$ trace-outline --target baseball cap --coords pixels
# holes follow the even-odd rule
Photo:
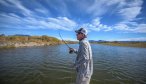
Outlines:
[[[84,28],[80,28],[79,30],[75,30],[76,33],[83,33],[85,35],[89,34],[88,33],[88,31]]]

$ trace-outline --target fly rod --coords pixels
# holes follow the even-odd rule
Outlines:
[[[59,35],[61,39],[65,44],[68,48],[71,48],[67,43],[65,40],[64,41],[59,31]]]

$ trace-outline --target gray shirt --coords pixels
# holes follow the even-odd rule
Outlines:
[[[75,52],[77,55],[75,62],[75,66],[78,73],[79,74],[85,77],[88,77],[92,75],[93,71],[93,65],[92,52],[90,44],[86,39],[84,39],[80,41],[79,44],[79,49],[77,50],[75,50]]]

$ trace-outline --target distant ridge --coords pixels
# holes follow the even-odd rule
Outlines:
[[[14,35],[12,36],[30,36],[30,35],[18,34],[16,34]]]

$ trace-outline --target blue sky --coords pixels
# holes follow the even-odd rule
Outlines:
[[[67,40],[76,40],[76,35],[74,31],[75,30],[81,28],[79,27],[83,27],[87,29],[89,33],[88,34],[88,39],[91,40],[107,40],[111,41],[116,40],[135,40],[146,41],[146,1],[144,0],[0,0],[0,34],[12,35],[15,34],[37,35],[46,35],[53,36],[59,38],[58,32],[61,32],[63,38]]]

